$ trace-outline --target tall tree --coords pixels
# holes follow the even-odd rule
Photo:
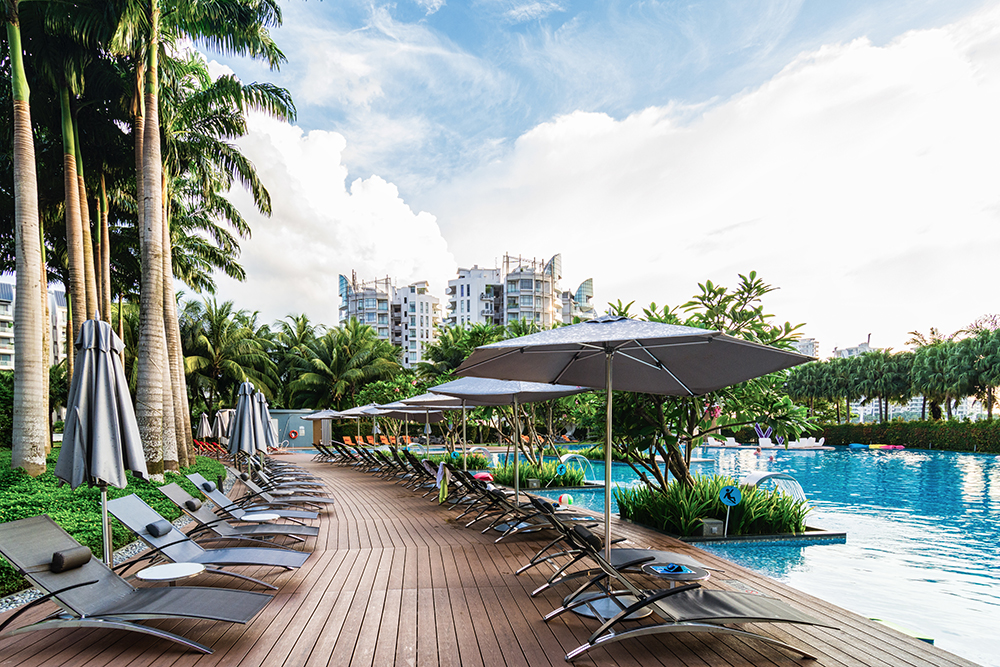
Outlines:
[[[24,68],[17,0],[6,0],[3,6],[11,71],[13,110],[13,139],[16,279],[17,297],[15,304],[15,346],[18,356],[15,369],[12,466],[24,469],[32,477],[45,471],[48,399],[44,392],[43,375],[48,373],[43,350],[41,305],[43,282],[35,160],[29,98],[30,94]]]

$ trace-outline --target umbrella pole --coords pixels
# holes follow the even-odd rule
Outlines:
[[[519,456],[520,434],[520,426],[518,412],[518,406],[516,396],[513,400],[514,424],[514,433],[512,439],[514,443],[513,449],[514,457],[515,496],[515,506],[519,505]]]
[[[466,422],[466,402],[464,398],[462,400],[462,431],[463,453],[463,471],[467,471],[467,445]]]
[[[605,557],[609,562],[611,558],[611,529],[610,525],[611,509],[612,452],[612,370],[613,352],[606,352],[605,382],[606,390],[606,418],[605,441],[605,534]]]
[[[107,566],[111,567],[112,563],[112,550],[111,529],[109,521],[107,502],[107,486],[103,481],[100,485],[102,518],[103,548],[104,561]]]

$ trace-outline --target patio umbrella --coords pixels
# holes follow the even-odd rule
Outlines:
[[[479,347],[455,370],[458,375],[576,384],[599,389],[607,389],[605,447],[605,549],[610,559],[610,524],[612,391],[616,389],[651,394],[697,396],[753,378],[808,362],[814,358],[728,336],[720,332],[663,323],[639,321],[619,316],[605,316],[593,320]]]
[[[278,437],[270,415],[267,399],[262,392],[258,391],[253,395],[255,412],[255,417],[257,424],[255,431],[257,449],[262,452],[278,448]]]
[[[241,453],[247,456],[253,456],[257,448],[257,433],[259,429],[256,418],[256,410],[253,397],[254,389],[253,384],[249,382],[242,383],[238,392],[238,400],[234,415],[229,425],[229,440],[228,449],[238,463],[238,457]]]
[[[121,359],[124,344],[107,323],[97,320],[87,320],[83,324],[75,344],[77,349],[75,366],[68,397],[63,443],[55,470],[55,475],[75,489],[83,483],[99,486],[101,494],[104,562],[111,565],[111,533],[107,509],[107,484],[123,489],[127,482],[125,474],[127,469],[144,479],[148,477],[141,440]]]
[[[462,452],[463,470],[467,470],[466,408],[465,400],[456,397],[448,396],[442,394],[427,393],[399,401],[399,403],[409,406],[418,407],[422,407],[426,409],[451,410],[458,409],[462,410]]]
[[[515,422],[514,472],[515,480],[515,502],[519,502],[519,443],[515,440],[520,434],[520,426],[517,407],[519,403],[534,402],[576,394],[587,391],[587,387],[550,384],[533,382],[497,380],[484,377],[467,377],[432,387],[431,392],[463,399],[463,404],[486,406],[512,405]]]
[[[213,424],[211,436],[219,445],[228,446],[228,441],[229,427],[234,411],[231,409],[218,410]]]
[[[203,440],[212,436],[212,426],[207,414],[202,412],[196,432],[196,437]]]

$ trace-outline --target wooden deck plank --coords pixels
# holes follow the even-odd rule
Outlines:
[[[479,667],[527,667],[564,665],[563,654],[581,644],[597,625],[568,613],[546,624],[541,616],[560,604],[569,587],[558,587],[531,599],[530,594],[552,571],[543,566],[514,577],[514,571],[546,543],[545,534],[515,536],[493,544],[499,533],[480,534],[485,521],[468,530],[457,516],[463,508],[437,504],[436,494],[410,491],[390,479],[379,479],[349,467],[310,462],[306,455],[289,456],[327,483],[326,492],[337,501],[319,514],[319,535],[296,547],[314,552],[302,569],[279,573],[264,567],[237,568],[241,572],[273,581],[281,587],[272,602],[246,626],[193,620],[151,621],[154,625],[211,645],[217,652],[206,656],[136,633],[84,630],[47,631],[0,638],[0,667],[58,666],[65,667],[171,667],[345,665],[417,667],[447,665]],[[678,550],[724,570],[705,582],[706,587],[738,590],[746,587],[785,601],[840,629],[771,624],[750,625],[746,628],[817,653],[816,667],[975,667],[964,660],[691,546],[632,524],[614,521],[614,533],[628,539],[622,546]],[[802,661],[794,655],[749,638],[689,633],[681,633],[630,640],[594,649],[576,661],[580,666],[763,667],[801,667]],[[260,590],[251,584],[208,575],[195,583]],[[56,607],[47,603],[18,621],[22,626],[38,620]]]

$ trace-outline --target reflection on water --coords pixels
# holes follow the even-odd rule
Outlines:
[[[778,450],[773,461],[749,451],[706,450],[713,463],[693,466],[700,472],[726,474],[738,479],[755,469],[787,473],[798,479],[813,507],[808,524],[849,534],[846,544],[728,543],[703,547],[861,615],[888,619],[934,638],[938,646],[984,665],[1000,667],[1000,635],[996,631],[1000,604],[1000,459],[994,456],[918,450],[880,451],[838,449],[831,452],[798,452]],[[602,511],[604,490],[571,491],[575,502]],[[622,484],[634,483],[634,475],[627,466],[614,465],[613,477]],[[603,479],[603,464],[594,463],[595,475]]]

